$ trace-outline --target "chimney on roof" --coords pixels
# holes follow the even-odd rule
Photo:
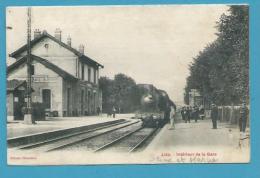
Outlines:
[[[71,47],[71,38],[72,37],[68,36],[67,41],[67,45]]]
[[[35,29],[34,32],[34,39],[39,37],[41,35],[41,31],[39,29]]]
[[[47,31],[46,30],[42,30],[44,31],[41,33],[46,35],[47,33]]]
[[[84,46],[85,45],[81,44],[79,46],[79,52],[82,54],[84,54]]]
[[[60,41],[61,41],[61,35],[62,31],[58,28],[56,28],[55,32],[54,37]]]

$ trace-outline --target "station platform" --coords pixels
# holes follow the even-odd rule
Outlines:
[[[115,118],[111,117],[107,117],[104,113],[103,115],[95,116],[72,117],[56,117],[48,118],[44,121],[36,121],[36,124],[32,125],[27,125],[22,122],[24,121],[19,121],[7,124],[7,139],[10,139],[19,137],[23,137],[27,136],[40,134],[50,132],[54,132],[59,130],[63,130],[73,128],[87,126],[114,121],[116,121],[122,119],[129,119],[134,115],[130,114],[117,114]]]
[[[184,123],[182,120],[175,124],[175,129],[171,129],[169,124],[165,125],[148,146],[145,151],[150,152],[154,152],[155,149],[157,153],[167,154],[171,155],[175,158],[177,163],[179,158],[184,158],[186,153],[191,154],[202,153],[215,155],[214,159],[215,158],[219,160],[216,162],[248,162],[250,159],[250,138],[246,137],[249,133],[249,131],[243,135],[246,139],[241,139],[241,134],[239,130],[238,126],[227,123],[218,123],[218,129],[212,129],[212,122],[209,118],[205,120],[199,120],[196,124],[193,120],[191,123]],[[189,160],[185,162],[190,163]]]
[[[206,147],[212,146],[216,147],[217,146],[223,146],[223,145],[232,147],[236,145],[239,138],[239,132],[238,128],[232,125],[225,123],[218,123],[218,129],[212,129],[212,125],[211,120],[199,120],[196,124],[193,120],[191,123],[178,122],[180,123],[175,124],[175,129],[171,129],[169,124],[165,125],[164,127],[149,146],[158,148],[162,146],[164,148],[168,148],[190,146],[194,147],[199,146],[199,147],[204,146],[208,146]]]

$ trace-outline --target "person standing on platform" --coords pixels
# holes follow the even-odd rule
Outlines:
[[[195,106],[194,109],[194,117],[196,123],[199,117],[199,110],[197,106]]]
[[[190,124],[191,115],[191,111],[189,107],[186,107],[186,114],[185,119],[186,117],[186,123],[189,122]]]
[[[244,133],[246,129],[248,117],[248,109],[246,105],[246,103],[242,103],[242,108],[241,106],[240,113],[239,124],[240,132],[243,132]]]
[[[199,110],[199,115],[202,121],[204,119],[205,115],[205,111],[203,106],[201,106],[201,108]]]
[[[97,115],[100,115],[101,110],[100,107],[97,107]]]
[[[183,112],[185,123],[187,123],[188,119],[188,111],[187,107],[184,107]]]
[[[193,118],[193,110],[191,105],[189,108],[188,106],[188,121],[190,124],[190,120],[194,119]]]
[[[175,129],[175,122],[176,110],[172,104],[170,107],[170,125],[169,130],[174,129]]]
[[[213,129],[217,129],[217,125],[218,113],[218,109],[216,105],[214,104],[210,105],[212,106],[211,111],[211,117],[213,125]]]
[[[184,111],[185,107],[183,107],[182,106],[181,111],[182,120],[186,120],[185,119]]]
[[[115,118],[116,113],[116,109],[113,105],[112,112],[113,118]]]

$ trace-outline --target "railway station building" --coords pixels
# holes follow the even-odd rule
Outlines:
[[[66,43],[62,42],[62,33],[60,29],[56,29],[54,36],[51,35],[45,31],[42,32],[38,30],[34,30],[34,37],[31,43],[31,63],[32,85],[32,103],[44,109],[46,113],[54,113],[54,115],[63,117],[70,116],[94,115],[96,113],[98,106],[102,111],[102,93],[99,87],[98,81],[99,77],[99,70],[104,67],[94,60],[85,55],[84,50],[84,46],[80,45],[78,50],[77,50],[71,46],[71,39],[69,36]],[[27,65],[26,66],[27,56],[27,44],[26,44],[9,55],[9,56],[15,58],[15,62],[7,67],[7,112],[9,120],[23,120],[23,116],[21,111],[22,107],[26,106],[26,99],[25,95],[26,91]]]

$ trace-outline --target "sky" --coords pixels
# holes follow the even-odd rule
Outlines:
[[[186,82],[186,78],[189,74],[189,66],[201,50],[216,39],[216,23],[224,12],[227,14],[228,6],[224,5],[147,5],[143,6],[90,6],[58,7],[32,7],[32,33],[34,29],[46,30],[49,34],[53,35],[56,28],[62,29],[62,41],[66,42],[68,36],[72,37],[72,47],[77,49],[80,44],[85,45],[85,54],[105,66],[101,71],[99,75],[111,78],[118,73],[123,73],[133,78],[138,83],[145,83],[152,84],[159,89],[165,90],[173,101],[178,104],[183,104],[184,89]],[[6,25],[13,28],[7,30],[7,55],[26,43],[26,30],[27,26],[26,15],[26,8],[22,7],[9,7],[6,11],[7,18]],[[7,64],[13,63],[14,59],[8,58]]]

